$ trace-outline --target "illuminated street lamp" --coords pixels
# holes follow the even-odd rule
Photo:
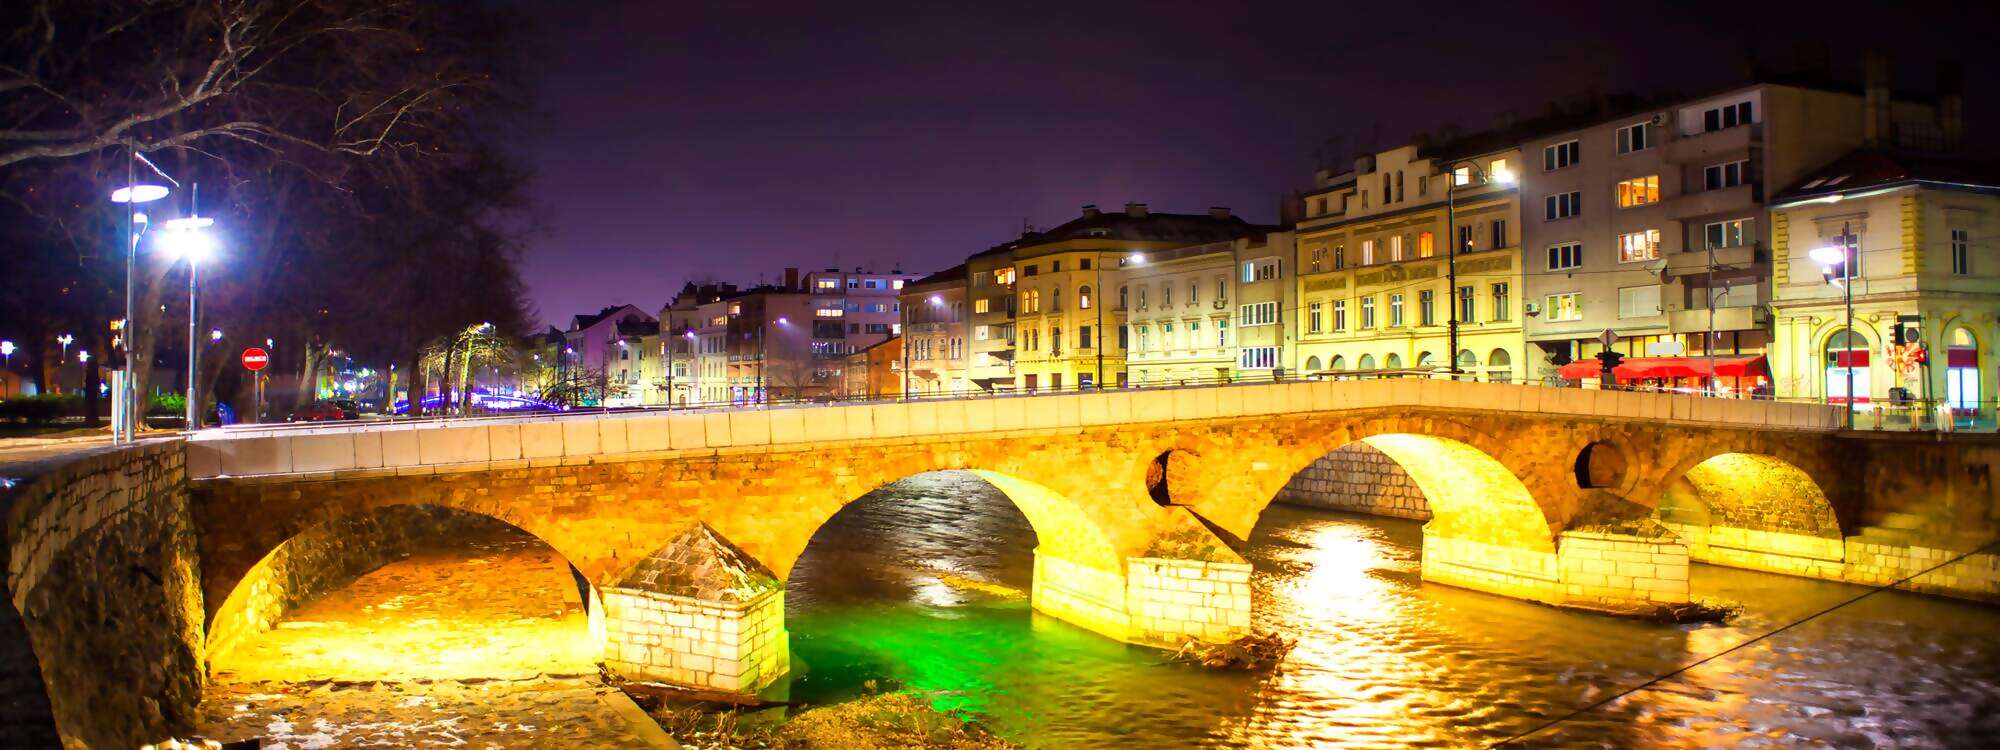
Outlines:
[[[161,248],[175,261],[186,260],[189,269],[188,376],[186,399],[186,430],[200,429],[200,403],[198,385],[198,369],[199,349],[197,344],[198,314],[198,268],[213,255],[214,242],[205,229],[213,224],[212,218],[192,216],[165,221],[164,227],[167,231],[158,241]],[[219,329],[214,334],[219,338]]]
[[[10,340],[0,340],[0,359],[4,359],[5,367],[11,370],[11,355],[15,350],[15,344]]]
[[[1842,233],[1835,238],[1839,244],[1835,246],[1824,246],[1811,249],[1808,254],[1812,260],[1821,264],[1823,277],[1829,283],[1842,288],[1846,319],[1843,344],[1846,348],[1848,360],[1843,367],[1846,384],[1845,394],[1846,398],[1845,422],[1848,429],[1852,429],[1855,398],[1853,376],[1853,342],[1856,335],[1853,326],[1852,286],[1854,261],[1858,256],[1858,238],[1852,233],[1850,224],[1844,223]]]
[[[74,339],[73,335],[67,333],[57,337],[57,340],[62,347],[62,353],[59,362],[66,362],[67,358],[67,349],[73,343]]]
[[[1456,257],[1467,248],[1459,242],[1455,218],[1455,189],[1460,184],[1461,170],[1465,170],[1463,177],[1468,185],[1475,174],[1485,183],[1497,182],[1503,185],[1514,185],[1517,178],[1511,171],[1495,170],[1489,174],[1474,160],[1447,175],[1447,233],[1452,243],[1447,254],[1448,285],[1447,294],[1449,312],[1448,325],[1448,351],[1447,356],[1452,379],[1456,381],[1461,373],[1459,362],[1459,294],[1456,271]]]
[[[126,184],[112,191],[109,197],[111,202],[126,206],[127,225],[124,336],[127,353],[122,371],[119,391],[114,396],[114,412],[122,416],[114,430],[114,442],[128,442],[134,439],[136,430],[137,397],[134,366],[139,353],[135,351],[135,289],[133,283],[136,273],[136,247],[147,217],[136,209],[137,205],[163,199],[171,192],[165,185],[138,182],[137,166],[143,163],[155,174],[178,187],[177,183],[138,151],[128,149]]]

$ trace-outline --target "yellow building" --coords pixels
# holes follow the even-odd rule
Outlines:
[[[1458,365],[1465,377],[1504,382],[1520,378],[1525,360],[1520,308],[1519,204],[1512,179],[1521,162],[1518,149],[1510,147],[1481,153],[1429,153],[1413,145],[1357,158],[1354,170],[1338,175],[1322,172],[1318,189],[1304,196],[1306,216],[1296,230],[1297,305],[1284,313],[1295,335],[1299,371],[1306,374],[1345,371],[1404,371],[1449,373],[1449,323],[1455,304],[1459,319]],[[1456,294],[1447,257],[1453,238],[1462,249],[1456,260]]]
[[[906,283],[900,293],[903,345],[910,349],[903,354],[908,366],[907,387],[912,396],[963,396],[979,390],[970,378],[970,352],[968,346],[971,329],[970,315],[967,303],[967,266],[961,265]]]
[[[1943,406],[1958,428],[1992,428],[2000,375],[2000,256],[2000,168],[1933,155],[1864,148],[1810,174],[1772,200],[1776,340],[1770,363],[1778,397],[1845,400],[1851,375],[1858,426],[1872,426],[1878,417],[1893,425],[1936,425]],[[1829,280],[1824,255],[1838,261],[1843,244],[1858,258],[1852,280],[1853,337],[1847,334],[1846,290]],[[1904,340],[1921,344],[1925,363],[1899,374],[1888,360],[1900,326]]]
[[[1127,368],[1131,385],[1178,385],[1236,381],[1294,371],[1280,310],[1286,309],[1293,286],[1287,266],[1291,263],[1292,246],[1289,232],[1271,232],[1128,257],[1115,305],[1127,310]]]
[[[1207,214],[1153,214],[1144,203],[1128,203],[1123,213],[1100,212],[1095,206],[1085,206],[1081,217],[1047,231],[1028,234],[1012,246],[1010,255],[1015,297],[1013,357],[1016,388],[1029,391],[1074,389],[1100,383],[1121,386],[1127,383],[1125,309],[1116,306],[1117,294],[1102,291],[1120,286],[1123,264],[1148,253],[1253,234],[1256,228],[1222,208],[1211,208]]]

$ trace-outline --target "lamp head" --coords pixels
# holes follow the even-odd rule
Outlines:
[[[170,192],[168,188],[161,185],[145,183],[141,183],[115,189],[110,196],[111,202],[123,204],[145,203],[155,201],[167,196]]]
[[[1833,246],[1824,246],[1810,249],[1809,258],[1823,265],[1830,266],[1842,263],[1846,260],[1846,253],[1844,249]]]

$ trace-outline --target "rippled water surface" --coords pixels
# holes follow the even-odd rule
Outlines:
[[[1697,597],[1741,603],[1745,612],[1727,626],[1677,626],[1613,619],[1419,582],[1420,523],[1272,506],[1250,541],[1256,626],[1295,639],[1298,645],[1278,673],[1219,672],[1163,664],[1160,652],[1115,643],[1030,611],[1026,595],[1032,575],[1033,531],[1005,497],[971,474],[938,472],[893,485],[842,512],[816,536],[793,573],[787,596],[794,660],[791,698],[818,703],[855,695],[870,681],[936,692],[938,706],[974,715],[1010,738],[1033,747],[1459,747],[1491,744],[1861,593],[1860,587],[1698,565],[1691,580]],[[1774,636],[1532,736],[1536,746],[1643,747],[1723,746],[1990,747],[2000,735],[2000,609],[1889,591]]]

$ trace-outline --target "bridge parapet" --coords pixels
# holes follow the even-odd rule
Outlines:
[[[681,452],[759,449],[775,446],[1219,419],[1407,407],[1472,413],[1493,412],[1709,426],[1725,425],[1830,432],[1840,428],[1839,406],[1439,380],[1377,380],[1304,382],[1163,389],[1138,389],[1095,393],[699,412],[568,415],[505,419],[218,431],[198,433],[188,445],[190,479],[290,475],[306,479],[403,475],[450,471],[476,471],[663,457]]]

